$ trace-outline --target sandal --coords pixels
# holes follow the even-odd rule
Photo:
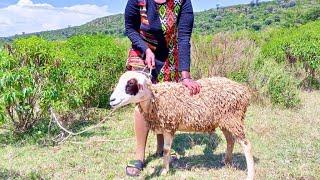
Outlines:
[[[141,160],[131,160],[128,164],[126,168],[126,175],[133,177],[139,176],[142,170],[143,170],[144,164]],[[128,168],[135,168],[137,171],[137,173],[132,173],[134,174],[129,173]]]

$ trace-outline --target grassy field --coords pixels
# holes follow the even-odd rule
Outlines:
[[[8,143],[3,137],[0,143],[0,179],[37,179],[41,178],[46,179],[122,179],[126,178],[124,168],[127,162],[134,157],[135,142],[133,128],[132,107],[128,107],[116,113],[115,117],[107,122],[103,127],[71,139],[59,146],[48,146],[32,144],[25,144],[20,142]],[[291,110],[286,110],[270,107],[262,107],[258,105],[251,105],[248,111],[246,121],[248,138],[252,141],[255,163],[256,179],[320,179],[320,91],[309,93],[302,93],[302,104],[299,109]],[[210,136],[206,134],[196,134],[178,133],[175,139],[174,148],[180,156],[179,160],[173,163],[170,174],[165,177],[159,177],[158,173],[162,160],[152,156],[155,151],[155,135],[150,132],[146,155],[148,163],[140,178],[149,179],[153,178],[168,179],[244,179],[246,175],[245,159],[239,144],[235,145],[233,167],[229,168],[225,167],[222,161],[226,147],[226,142],[221,133],[218,129],[216,134]],[[0,136],[4,137],[5,131],[1,132]]]

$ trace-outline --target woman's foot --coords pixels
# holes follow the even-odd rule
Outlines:
[[[138,176],[140,175],[142,170],[143,170],[144,164],[141,160],[133,160],[129,162],[126,168],[126,173],[128,176],[132,176],[133,177]]]

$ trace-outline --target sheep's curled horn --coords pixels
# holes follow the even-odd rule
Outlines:
[[[130,95],[134,95],[135,96],[139,91],[139,87],[138,82],[137,80],[133,78],[134,79],[130,79],[127,83],[125,90],[126,93]]]

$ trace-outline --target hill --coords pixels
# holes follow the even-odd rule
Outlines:
[[[243,29],[252,29],[258,31],[270,27],[290,27],[299,25],[311,21],[313,21],[320,18],[320,4],[319,0],[310,0],[306,1],[302,0],[298,1],[293,0],[288,1],[276,0],[278,1],[262,2],[258,4],[253,3],[246,5],[240,5],[218,8],[195,13],[195,25],[194,32],[204,34],[213,34],[224,31],[235,31]],[[7,38],[0,38],[0,44],[6,42],[11,41],[12,39],[34,35],[40,36],[50,40],[62,40],[78,34],[95,34],[99,33],[120,36],[124,36],[124,18],[122,13],[115,15],[99,18],[80,26],[70,27],[64,29],[34,33],[22,35],[17,35]]]

